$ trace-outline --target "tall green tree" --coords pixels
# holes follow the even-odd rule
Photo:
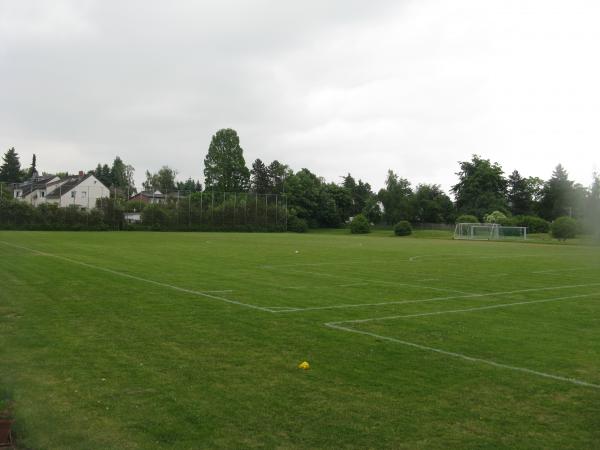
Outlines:
[[[146,170],[146,181],[143,182],[143,189],[149,191],[154,191],[158,190],[164,194],[176,190],[175,180],[178,172],[168,166],[162,166],[160,170],[156,173],[152,173]]]
[[[110,170],[110,174],[112,185],[116,187],[124,190],[126,189],[133,190],[134,186],[133,173],[134,175],[134,168],[130,165],[126,165],[120,157],[116,156],[113,162],[112,166]]]
[[[518,170],[514,170],[508,178],[507,185],[507,198],[510,211],[513,215],[530,215],[534,213],[535,205],[536,192],[539,188],[538,183],[536,178],[526,178],[522,177]]]
[[[369,200],[373,198],[375,195],[372,191],[369,183],[364,183],[359,179],[357,183],[349,172],[348,175],[343,178],[343,186],[350,192],[352,203],[351,215],[353,216],[361,213],[365,213],[365,209]]]
[[[273,160],[269,165],[267,169],[270,178],[270,182],[271,188],[273,193],[280,194],[285,192],[285,182],[287,178],[293,174],[290,168],[286,165],[281,163],[277,160]]]
[[[0,168],[0,181],[12,183],[16,183],[21,181],[21,166],[18,154],[13,146],[4,154],[3,158],[3,162]]]
[[[448,195],[443,191],[439,185],[419,184],[416,188],[412,197],[413,221],[423,223],[452,223],[455,218],[454,204]]]
[[[542,190],[542,197],[540,201],[539,210],[540,216],[550,221],[562,216],[573,216],[575,207],[575,183],[569,179],[568,173],[560,163],[553,172],[552,176],[545,184]]]
[[[36,163],[36,154],[33,154],[32,158],[32,162],[30,167],[28,171],[28,176],[29,178],[33,177],[34,172],[37,172]]]
[[[260,194],[266,194],[272,192],[272,187],[271,180],[268,168],[262,161],[263,160],[257,158],[252,165],[251,176],[251,188],[253,192]]]
[[[221,129],[212,137],[208,152],[204,160],[204,172],[206,189],[227,192],[233,192],[246,191],[249,185],[250,173],[246,166],[240,141],[236,131],[232,129]]]
[[[385,184],[385,188],[381,189],[378,194],[379,199],[383,205],[383,217],[386,223],[390,224],[394,224],[402,220],[411,220],[413,216],[412,205],[412,196],[413,194],[410,182],[403,178],[398,177],[392,170],[389,169]]]
[[[477,155],[473,155],[471,161],[466,161],[460,162],[460,170],[457,174],[459,178],[459,182],[453,186],[452,191],[455,195],[457,211],[461,214],[472,214],[482,219],[484,215],[497,210],[506,212],[508,208],[506,199],[507,191],[507,181],[504,176],[501,166],[497,163],[492,163],[487,159],[483,159]]]

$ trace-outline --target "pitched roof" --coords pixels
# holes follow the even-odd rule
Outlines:
[[[46,198],[53,199],[57,199],[74,188],[90,176],[93,174],[89,174],[85,176],[80,178],[79,176],[69,177],[67,181],[63,184],[56,188],[56,189],[46,196]]]
[[[41,189],[45,189],[51,179],[55,178],[55,175],[45,175],[47,176],[38,177],[34,179],[33,178],[29,180],[19,184],[15,185],[15,190],[21,190],[22,192],[21,196],[26,196],[36,190]]]

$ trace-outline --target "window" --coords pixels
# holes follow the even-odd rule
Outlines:
[[[76,191],[71,191],[71,198],[75,198],[76,196]]]
[[[40,191],[40,195],[43,199],[45,196],[45,191]]]
[[[83,191],[81,193],[81,198],[84,199],[86,198],[87,194],[87,192]]]

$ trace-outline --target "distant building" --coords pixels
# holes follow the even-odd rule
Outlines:
[[[60,178],[54,175],[45,175],[39,176],[37,172],[34,172],[31,179],[21,183],[13,184],[13,194],[14,198],[28,203],[35,206],[46,202],[46,195],[51,192],[59,185],[61,181]]]
[[[130,197],[129,201],[137,201],[149,204],[161,204],[166,202],[166,195],[157,190],[153,192],[149,191],[143,191],[136,194]]]
[[[142,218],[140,212],[125,212],[124,215],[124,220],[129,223],[137,223],[141,222]]]
[[[96,207],[96,201],[101,198],[106,198],[110,197],[110,190],[92,174],[84,175],[83,171],[76,176],[71,176],[61,179],[54,175],[44,175],[40,177],[35,171],[32,178],[24,183],[20,183],[14,186],[13,194],[15,198],[35,206],[45,203],[56,204],[61,207],[74,205],[84,209],[91,209]]]

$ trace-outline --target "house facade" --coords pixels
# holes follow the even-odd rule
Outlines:
[[[77,206],[83,209],[90,209],[95,208],[98,199],[111,197],[109,189],[92,174],[85,175],[81,172],[76,176],[70,176],[62,179],[53,175],[38,176],[36,172],[31,179],[23,183],[16,184],[13,189],[13,198],[29,203],[34,206],[38,206],[45,203],[56,204],[61,207],[73,205]]]
[[[35,171],[31,179],[22,183],[15,184],[13,187],[13,196],[14,198],[28,203],[34,206],[47,202],[45,196],[61,183],[60,178],[54,175],[45,175],[39,176]]]
[[[53,189],[51,193],[46,195],[46,202],[56,204],[60,207],[77,206],[83,209],[92,209],[96,207],[98,199],[111,197],[109,189],[92,174],[82,175],[81,173],[79,176],[67,177],[62,184]]]

